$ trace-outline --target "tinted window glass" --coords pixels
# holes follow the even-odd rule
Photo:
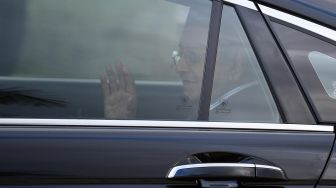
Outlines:
[[[200,92],[203,71],[211,5],[211,1],[197,0],[185,0],[181,1],[167,0],[125,0],[119,1],[101,0],[0,0],[1,43],[0,62],[0,117],[38,118],[138,119],[195,119]]]
[[[331,98],[336,99],[336,59],[331,57],[327,55],[316,51],[311,51],[308,55],[309,60],[313,67],[324,88],[324,89]]]
[[[224,6],[221,26],[220,37],[214,81],[210,111],[210,121],[225,121],[248,122],[280,122],[280,117],[275,104],[255,55],[237,15],[232,7],[228,6]]]
[[[335,121],[336,105],[335,95],[336,83],[336,47],[330,43],[305,33],[278,23],[273,22],[274,29],[285,48],[288,54],[292,64],[304,89],[316,112],[320,121],[329,122]]]

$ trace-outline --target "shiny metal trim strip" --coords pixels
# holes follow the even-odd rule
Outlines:
[[[256,164],[256,168],[262,168],[271,169],[275,170],[282,171],[282,169],[274,166],[264,165],[262,165]]]
[[[325,132],[333,132],[335,127],[328,125],[310,125],[288,124],[255,123],[248,123],[226,122],[212,122],[190,121],[160,121],[138,120],[103,120],[81,119],[32,119],[10,118],[0,118],[0,126],[58,126],[99,127],[130,127],[153,128],[182,128],[205,129],[226,129],[259,130],[268,130],[291,131],[302,131]]]
[[[257,4],[261,8],[261,12],[267,15],[278,19],[292,24],[305,29],[325,37],[334,41],[336,41],[336,31],[320,25],[304,19],[297,17],[287,13],[285,13],[275,9],[267,7],[267,6]]]
[[[26,77],[12,77],[0,76],[0,80],[3,81],[11,81],[30,82],[39,82],[46,83],[55,82],[60,83],[58,82],[69,83],[85,83],[100,84],[100,80],[98,79],[83,79],[63,78],[46,78]],[[135,80],[135,84],[144,85],[158,85],[163,86],[161,85],[170,86],[181,86],[183,85],[182,81],[155,81],[139,80]]]
[[[227,2],[237,5],[242,6],[246,8],[253,9],[251,10],[256,10],[257,12],[257,9],[254,3],[248,0],[224,0],[222,1]]]
[[[194,164],[182,165],[174,167],[170,170],[166,177],[169,178],[174,178],[174,177],[178,171],[183,169],[198,168],[215,167],[236,167],[251,168],[255,168],[255,164],[249,164],[231,163],[204,163],[202,164]]]

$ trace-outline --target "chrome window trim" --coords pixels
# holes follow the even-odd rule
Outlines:
[[[278,19],[289,23],[308,30],[312,32],[332,40],[336,42],[336,31],[320,25],[312,22],[287,13],[262,5],[257,4],[260,8],[261,12],[267,15]]]
[[[311,125],[289,124],[256,123],[249,123],[227,122],[212,122],[190,121],[173,121],[131,120],[103,120],[81,119],[32,119],[10,118],[0,118],[0,126],[61,126],[94,127],[123,127],[127,128],[131,127],[148,128],[182,128],[205,129],[218,129],[249,130],[263,130],[286,131],[297,131],[320,132],[334,132],[334,127],[330,125]]]
[[[246,8],[253,9],[251,10],[256,10],[257,12],[257,8],[254,3],[248,0],[224,0],[222,1],[227,2],[237,5],[242,6]]]
[[[66,78],[46,78],[26,77],[16,77],[0,76],[0,80],[3,81],[16,81],[33,82],[31,81],[38,82],[48,82],[46,83],[54,82],[73,83],[85,83],[100,84],[100,80],[98,79],[86,79]],[[182,81],[157,81],[139,80],[135,80],[136,85],[137,84],[146,85],[155,85],[176,86],[181,86],[183,85]]]

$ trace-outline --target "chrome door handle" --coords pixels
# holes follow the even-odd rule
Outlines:
[[[196,179],[213,178],[234,178],[243,179],[247,178],[256,179],[254,178],[263,179],[270,179],[285,180],[286,177],[282,169],[274,166],[254,164],[236,163],[200,163],[198,164],[191,164],[176,166],[171,169],[170,170],[167,175],[167,178],[171,179],[182,178],[188,178],[188,179],[192,178]]]

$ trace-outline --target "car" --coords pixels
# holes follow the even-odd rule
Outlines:
[[[270,187],[336,187],[335,129],[336,117],[336,2],[331,0],[122,0],[0,0],[0,50],[0,187],[35,187],[58,188],[95,187]]]

